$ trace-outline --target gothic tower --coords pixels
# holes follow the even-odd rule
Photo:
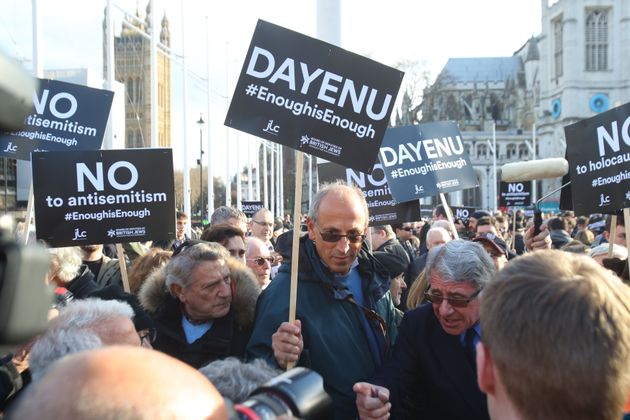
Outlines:
[[[155,99],[151,97],[151,63],[150,40],[145,34],[152,35],[150,2],[146,8],[146,14],[143,20],[137,8],[134,16],[126,15],[121,34],[114,39],[115,61],[115,79],[125,85],[125,121],[126,133],[125,144],[126,148],[151,147],[151,101]],[[165,14],[162,19],[157,61],[158,93],[157,97],[158,105],[158,139],[160,147],[171,147],[171,61],[167,50],[170,45],[170,33],[168,20]],[[104,40],[103,56],[104,77],[107,77],[107,63],[105,58],[106,30],[104,21],[103,28]]]

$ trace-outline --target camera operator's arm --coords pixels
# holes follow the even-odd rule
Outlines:
[[[360,420],[368,420],[385,419],[389,418],[389,414],[391,406],[389,402],[389,390],[386,388],[365,382],[359,382],[354,385],[353,389],[356,394],[356,404],[358,411]]]
[[[282,368],[286,368],[288,362],[297,362],[302,352],[304,346],[303,339],[301,332],[301,324],[300,320],[297,320],[292,324],[288,322],[283,322],[272,336],[272,347],[277,364]]]

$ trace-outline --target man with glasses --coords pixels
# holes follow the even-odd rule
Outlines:
[[[260,208],[252,217],[250,224],[250,229],[252,236],[257,238],[264,242],[270,251],[274,249],[270,241],[273,234],[274,222],[273,214],[267,208]]]
[[[265,289],[271,281],[271,267],[274,259],[268,249],[262,241],[254,237],[250,237],[247,241],[247,246],[245,258],[246,258],[246,264],[254,273],[262,289]]]
[[[416,253],[410,240],[414,235],[414,224],[411,222],[392,224],[392,228],[395,230],[396,237],[407,253],[409,258],[409,261],[413,261],[416,255]]]
[[[357,418],[352,385],[359,380],[370,377],[386,358],[386,350],[392,343],[391,337],[395,332],[396,315],[389,291],[389,280],[387,272],[372,256],[364,239],[367,233],[368,209],[363,193],[359,189],[340,183],[323,186],[314,197],[307,221],[308,234],[301,238],[298,273],[297,310],[295,324],[288,323],[291,263],[285,263],[258,301],[255,326],[246,352],[250,358],[263,358],[273,365],[284,369],[290,361],[313,369],[323,376],[325,389],[333,400],[336,419]]]
[[[393,418],[452,419],[489,419],[486,401],[476,382],[475,346],[480,339],[479,314],[479,295],[495,272],[494,265],[489,255],[479,244],[463,240],[454,240],[429,250],[426,269],[430,284],[424,298],[430,302],[406,313],[400,326],[397,341],[391,358],[378,372],[370,383],[365,382],[356,384],[358,410],[361,418],[379,418],[391,411]]]

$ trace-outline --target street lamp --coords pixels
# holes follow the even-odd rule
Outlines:
[[[200,182],[200,222],[203,227],[203,213],[204,209],[203,192],[203,180],[202,175],[203,153],[204,155],[203,146],[202,132],[204,121],[200,113],[200,117],[196,124],[199,124],[200,132],[200,157],[198,161],[199,166]]]

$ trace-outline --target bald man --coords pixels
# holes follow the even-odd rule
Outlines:
[[[267,287],[271,281],[271,275],[273,259],[269,250],[264,242],[257,238],[252,236],[247,239],[245,259],[247,265],[255,274],[259,284],[263,289]]]
[[[135,419],[139,420],[184,419],[228,419],[228,413],[222,398],[214,386],[200,373],[191,367],[163,353],[138,347],[111,346],[106,348],[78,353],[59,360],[41,380],[34,383],[21,400],[13,413],[8,413],[7,419],[35,420],[60,419]]]

